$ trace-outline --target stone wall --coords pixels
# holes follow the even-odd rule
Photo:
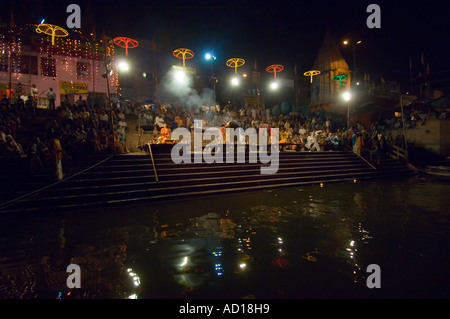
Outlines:
[[[442,120],[436,119],[434,120],[429,120],[422,126],[419,122],[416,127],[406,129],[406,134],[407,142],[433,151],[444,156],[450,156],[450,120]],[[403,128],[386,130],[385,135],[391,133],[394,140],[399,135],[403,135]]]

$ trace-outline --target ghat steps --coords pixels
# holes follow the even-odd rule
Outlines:
[[[152,200],[186,198],[199,198],[203,195],[212,195],[286,187],[292,187],[313,184],[381,178],[392,178],[414,175],[413,171],[394,160],[385,158],[376,170],[354,154],[347,152],[279,152],[278,173],[266,175],[261,174],[261,166],[271,164],[249,163],[247,153],[245,163],[224,163],[206,163],[173,163],[169,149],[153,147],[153,153],[157,175],[155,173],[150,155],[120,155],[114,156],[93,167],[31,195],[29,188],[18,188],[4,191],[8,200],[21,197],[12,203],[0,206],[0,213],[48,211],[61,212],[67,210],[78,210],[111,206],[123,204],[151,202]]]

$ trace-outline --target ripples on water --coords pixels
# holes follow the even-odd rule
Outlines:
[[[118,209],[66,214],[11,217],[1,216],[0,297],[5,298],[357,298],[449,297],[448,280],[448,248],[450,224],[448,214],[450,185],[416,180],[398,182],[376,181],[319,185],[286,189],[276,189],[229,196],[210,197],[196,200],[163,202]],[[382,289],[370,289],[366,287],[366,266],[373,263],[380,265]],[[81,289],[68,289],[66,268],[72,262],[81,267]]]

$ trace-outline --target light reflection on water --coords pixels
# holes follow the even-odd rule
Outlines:
[[[210,197],[197,200],[163,202],[118,209],[46,216],[1,217],[0,262],[0,298],[130,298],[361,298],[450,297],[447,285],[449,260],[447,256],[450,230],[450,218],[448,213],[450,184],[434,183],[411,179],[398,182],[380,181],[316,185],[295,188],[270,190],[227,196]],[[79,264],[82,271],[81,290],[67,289],[65,268],[71,263]],[[379,264],[382,271],[382,289],[370,289],[366,287],[366,267],[371,263]]]

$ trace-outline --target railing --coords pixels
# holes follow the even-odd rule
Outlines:
[[[387,145],[389,150],[389,154],[392,158],[397,159],[404,158],[402,159],[408,160],[408,152],[407,150],[395,145],[388,142],[386,142]]]
[[[156,183],[160,182],[159,181],[159,180],[156,168],[153,154],[152,149],[151,143],[148,143],[150,156],[151,156],[152,164],[155,176]]]
[[[106,158],[91,166],[83,170],[51,184],[30,192],[24,195],[0,204],[0,210],[4,209],[10,206],[16,202],[22,199],[24,199],[40,192],[44,190],[69,180],[79,175],[84,173],[89,170],[103,163],[113,157],[113,155],[111,155]]]
[[[374,166],[362,156],[359,154],[355,152],[354,151],[349,145],[346,145],[352,152],[354,154],[360,158],[367,164],[375,170],[376,170],[378,169]]]

